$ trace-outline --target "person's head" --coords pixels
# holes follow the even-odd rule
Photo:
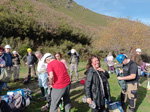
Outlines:
[[[113,53],[109,52],[108,56],[112,56],[112,54]]]
[[[5,48],[5,52],[8,53],[9,53],[11,48],[10,45],[6,45]]]
[[[35,54],[35,56],[39,59],[43,58],[42,57],[42,53],[40,51],[36,51]]]
[[[4,51],[4,49],[1,45],[0,47],[0,55],[2,55]]]
[[[139,47],[137,50],[136,48],[136,53],[139,55],[143,54],[142,53],[142,51]]]
[[[56,52],[54,55],[55,59],[60,61],[62,58],[62,56],[60,52]]]
[[[12,54],[16,57],[18,55],[17,51],[13,51]]]
[[[55,59],[53,55],[50,53],[45,53],[43,57],[43,61],[46,63],[50,63],[51,61]]]
[[[120,65],[121,64],[127,64],[128,62],[127,57],[123,54],[119,54],[116,58]]]
[[[73,54],[77,51],[75,49],[71,49],[71,54]]]
[[[100,67],[100,61],[98,57],[93,55],[94,56],[91,56],[88,60],[87,66],[86,67],[87,69],[91,67],[92,67],[96,69]]]
[[[27,51],[29,55],[32,53],[32,49],[30,48],[28,48]]]

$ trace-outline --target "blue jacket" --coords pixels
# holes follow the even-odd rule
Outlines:
[[[3,53],[4,56],[2,57],[5,61],[6,65],[4,66],[8,67],[12,66],[12,54],[10,53]],[[11,56],[8,56],[9,55]]]

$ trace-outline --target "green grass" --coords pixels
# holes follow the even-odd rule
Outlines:
[[[24,112],[41,112],[40,110],[41,106],[45,105],[47,103],[44,101],[42,101],[39,99],[40,95],[40,90],[38,85],[36,81],[35,83],[33,79],[30,84],[26,85],[24,85],[21,83],[23,80],[22,78],[21,81],[16,83],[12,82],[7,85],[9,85],[11,89],[9,90],[15,90],[13,89],[28,87],[34,92],[33,94],[33,98],[30,105],[24,109]],[[74,80],[72,84],[71,92],[70,96],[71,96],[72,107],[71,112],[89,112],[91,111],[87,104],[83,103],[82,100],[82,96],[84,96],[84,87],[80,83],[76,83],[75,80],[75,75],[73,76]],[[143,77],[142,77],[141,81],[143,86],[139,87],[138,94],[138,96],[136,108],[137,111],[135,112],[149,112],[150,110],[149,106],[150,104],[150,99],[149,101],[150,95],[150,91],[147,91],[146,88],[147,79]],[[120,98],[120,93],[121,89],[119,85],[118,86],[117,78],[116,74],[110,74],[109,82],[111,91],[111,96],[113,101],[118,101]],[[86,62],[80,62],[79,67],[79,71],[80,79],[82,79],[85,77],[84,72],[85,72]],[[20,77],[23,78],[26,76],[26,67],[22,65],[20,73]],[[101,64],[103,69],[104,68],[107,69],[103,61]],[[4,94],[8,91],[3,91],[3,95]]]

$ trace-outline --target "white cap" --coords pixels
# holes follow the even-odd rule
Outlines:
[[[71,53],[75,53],[77,51],[75,49],[71,49]]]
[[[11,48],[10,45],[6,45],[5,48],[9,48],[10,49]]]
[[[18,54],[17,51],[13,51],[12,53],[14,54]]]
[[[44,63],[46,59],[54,59],[54,56],[50,53],[45,53],[43,57],[43,59]]]
[[[142,52],[142,51],[139,47],[138,49],[137,47],[136,52]]]

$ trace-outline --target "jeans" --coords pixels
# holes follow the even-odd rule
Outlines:
[[[6,88],[7,87],[7,83],[4,83],[2,87],[2,88]]]
[[[39,85],[40,87],[49,88],[47,86],[48,78],[48,74],[46,73],[40,73],[38,76]]]
[[[1,94],[2,88],[4,83],[0,81],[0,96]]]

